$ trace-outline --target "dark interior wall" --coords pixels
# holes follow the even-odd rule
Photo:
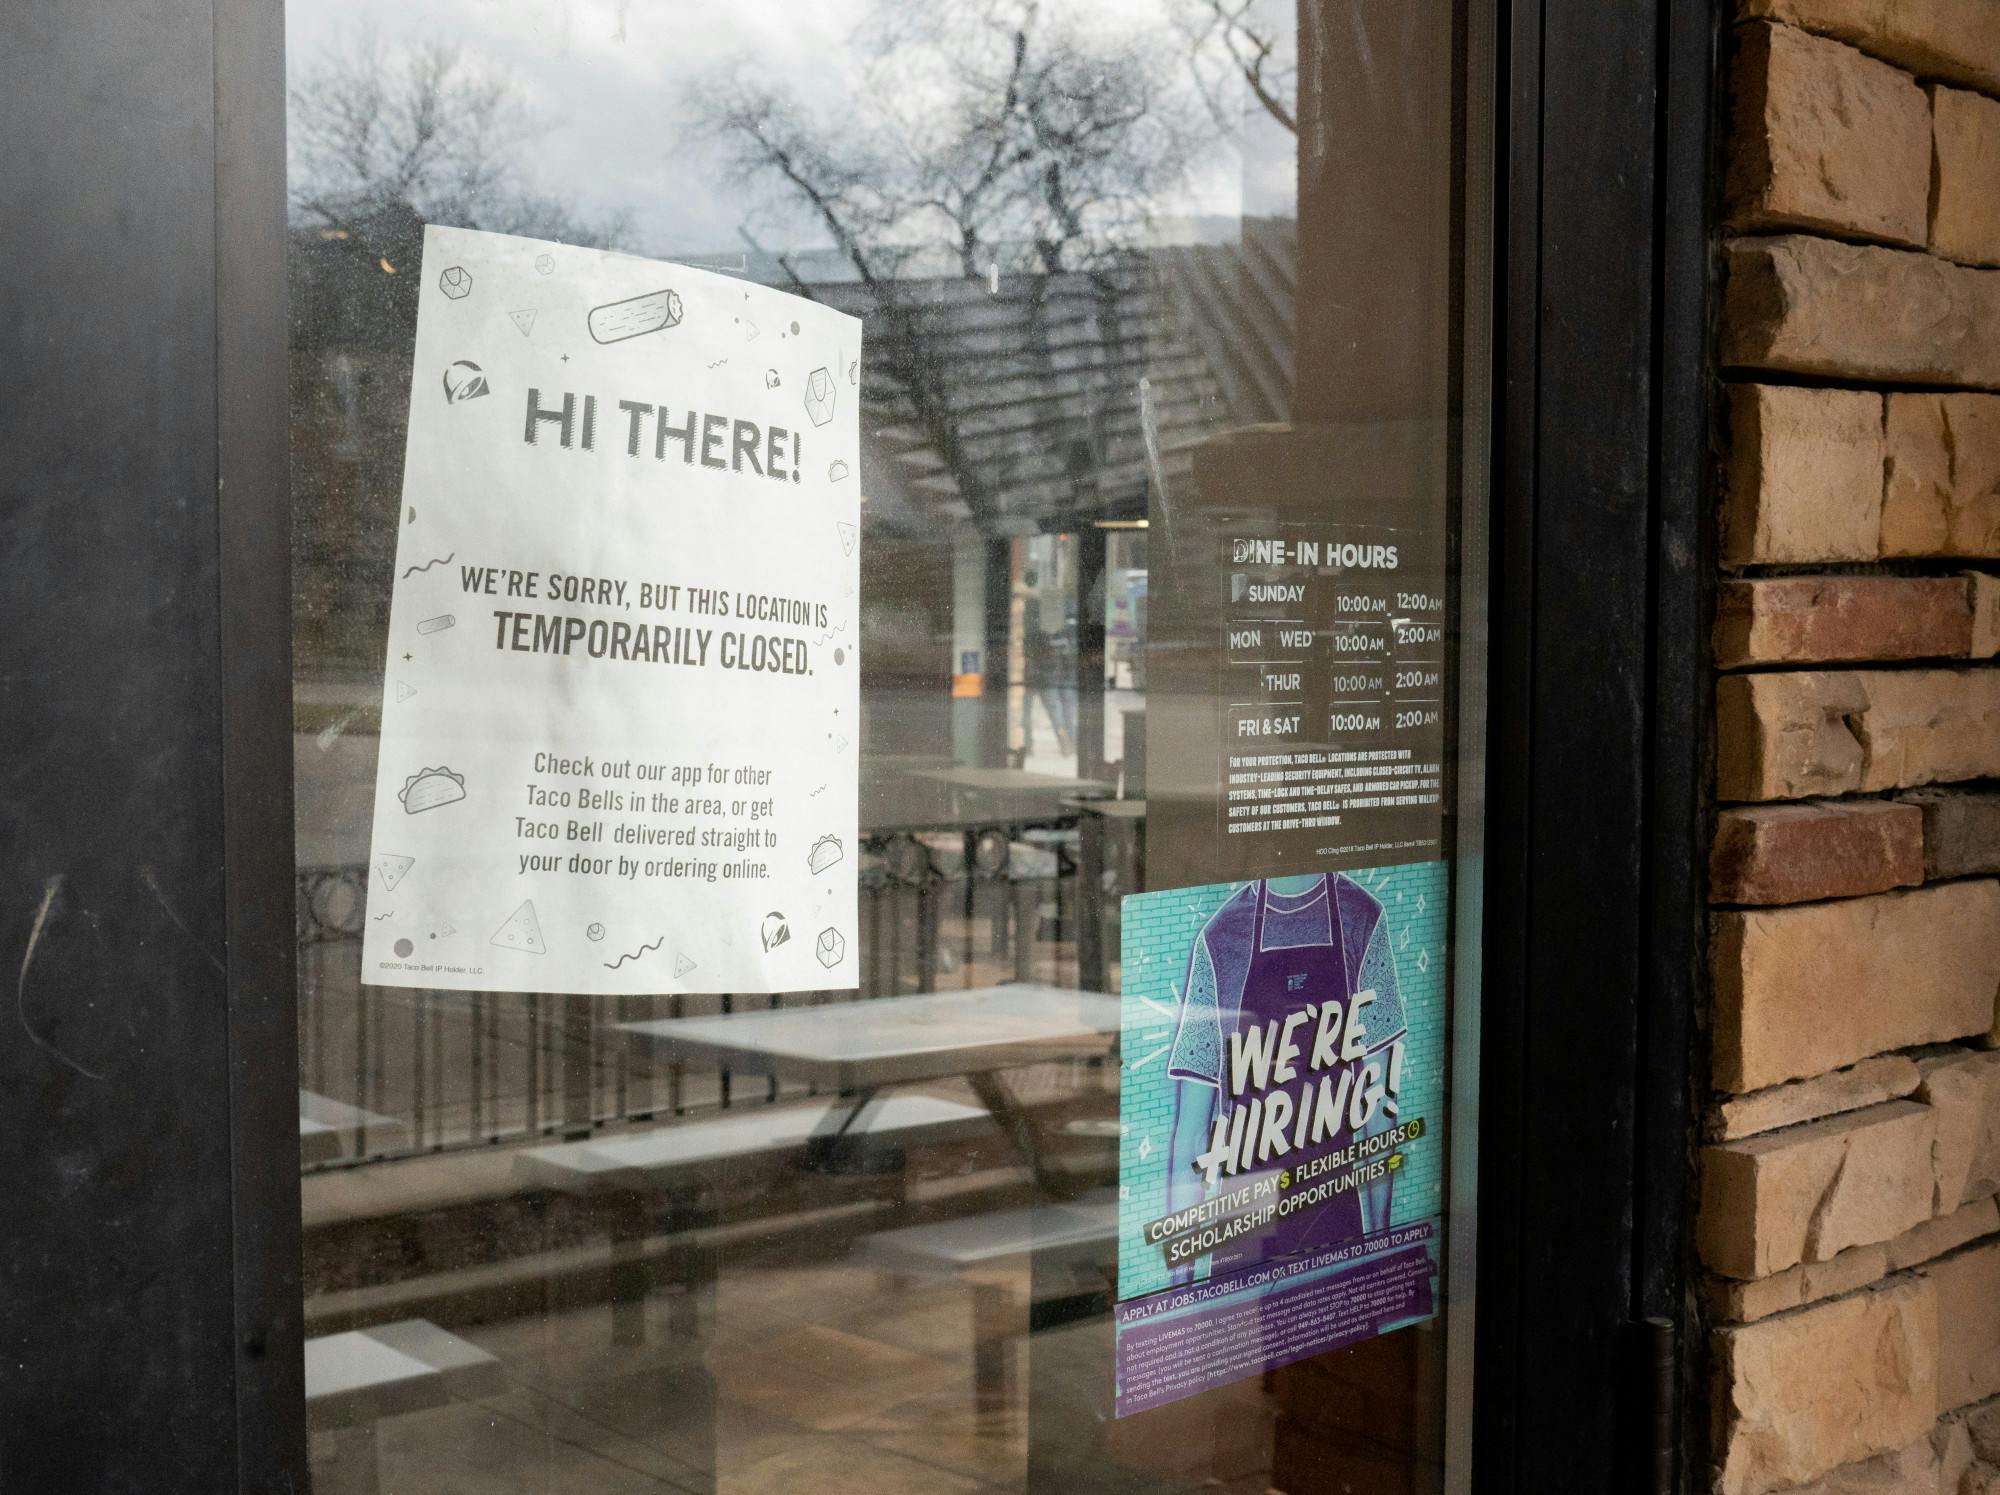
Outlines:
[[[268,1015],[290,1011],[286,989],[269,990],[251,1081],[232,1071],[231,980],[283,945],[270,928],[289,924],[289,879],[265,890],[266,914],[232,923],[224,848],[247,828],[227,815],[228,729],[241,710],[225,691],[225,639],[240,643],[221,603],[225,550],[257,562],[272,490],[225,502],[217,436],[234,339],[218,320],[217,223],[250,158],[282,157],[281,134],[218,167],[218,155],[270,120],[242,107],[219,122],[216,35],[239,22],[232,47],[270,47],[277,11],[193,0],[23,0],[4,14],[0,96],[9,152],[0,173],[0,349],[8,364],[8,414],[0,424],[0,776],[0,951],[10,995],[0,1055],[0,1487],[10,1491],[219,1491],[237,1488],[237,1394],[252,1359],[273,1367],[278,1394],[297,1390],[297,1342],[281,1310],[244,1315],[231,1210],[242,1168],[288,1164],[244,1118],[294,1087],[290,1042],[274,1043]],[[265,795],[263,840],[275,822],[283,856],[288,790]],[[286,1248],[282,1214],[252,1251]],[[278,1456],[266,1476],[298,1463]]]
[[[1452,374],[1453,273],[1457,267],[1453,198],[1458,77],[1454,65],[1454,5],[1399,0],[1349,0],[1341,5],[1304,0],[1299,7],[1298,281],[1294,418],[1298,423],[1443,420]]]

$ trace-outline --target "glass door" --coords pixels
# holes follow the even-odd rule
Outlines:
[[[818,5],[289,0],[290,382],[307,1422],[320,1492],[1438,1492],[1470,1489],[1470,1287],[1478,999],[1476,858],[1483,712],[1488,91],[1483,21],[1449,0],[848,0]]]

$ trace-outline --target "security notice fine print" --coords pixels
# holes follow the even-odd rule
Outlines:
[[[856,896],[860,322],[816,303],[684,266],[496,234],[430,226],[425,232],[399,537],[390,615],[362,977],[377,985],[590,994],[854,988]]]
[[[1430,862],[1147,893],[1123,899],[1123,1002],[1116,1412],[1123,1417],[1423,1320],[1435,1313],[1443,1174],[1445,863]]]

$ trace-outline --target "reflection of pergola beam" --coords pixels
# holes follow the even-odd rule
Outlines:
[[[1079,274],[1050,278],[1029,295],[992,296],[983,283],[952,280],[900,287],[921,305],[922,317],[902,321],[870,344],[873,379],[863,381],[871,523],[911,536],[942,525],[995,538],[1086,527],[1100,517],[1142,514],[1155,477],[1173,490],[1188,477],[1188,448],[1213,434],[1219,422],[1258,422],[1289,413],[1296,227],[1287,220],[1247,219],[1239,243],[1179,246],[1122,264],[1106,278]],[[857,287],[824,287],[825,300],[865,315],[877,310]],[[1147,457],[1147,416],[1161,462],[1156,473]],[[1152,391],[1142,412],[1141,381]]]

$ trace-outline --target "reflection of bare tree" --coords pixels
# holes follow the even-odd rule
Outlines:
[[[1231,105],[1227,93],[1239,83],[1260,108],[1286,130],[1296,133],[1297,58],[1282,17],[1273,14],[1273,0],[1170,0],[1176,26],[1189,43],[1189,64],[1199,89],[1212,114],[1225,129],[1233,131],[1240,123],[1240,115]]]
[[[584,223],[563,200],[535,189],[518,164],[520,153],[542,128],[514,80],[470,60],[453,44],[435,39],[391,52],[371,33],[359,33],[305,65],[290,87],[290,175],[294,212],[310,224],[343,225],[396,208],[412,209],[421,220],[591,244],[611,244],[625,231],[624,220]]]
[[[873,58],[855,112],[834,129],[815,120],[794,98],[743,71],[696,94],[693,127],[718,142],[746,178],[777,181],[818,219],[863,280],[892,275],[914,251],[943,248],[967,277],[1030,268],[1048,272],[1084,268],[1136,242],[1162,194],[1182,178],[1190,155],[1189,120],[1170,90],[1171,62],[1143,37],[1117,36],[1048,15],[1038,0],[945,0],[923,6],[886,6],[862,34]]]
[[[296,651],[302,674],[351,673],[364,677],[381,659],[394,544],[418,282],[414,274],[426,223],[444,223],[593,245],[614,246],[624,231],[623,220],[586,221],[561,200],[537,189],[520,164],[541,129],[518,83],[442,41],[392,49],[363,32],[306,61],[294,72],[290,102],[290,176],[294,225],[290,263],[292,489],[303,522],[295,528]]]
[[[886,376],[974,517],[987,518],[995,507],[995,474],[967,461],[944,344],[952,335],[914,289],[914,276],[987,278],[1026,273],[1029,298],[1044,296],[1047,278],[1081,274],[1113,319],[1119,283],[1170,193],[1186,180],[1196,146],[1199,106],[1188,95],[1174,60],[1151,34],[1119,34],[1052,12],[1038,0],[936,0],[921,6],[883,5],[860,36],[871,60],[852,112],[835,128],[747,67],[698,92],[691,102],[690,132],[707,140],[746,183],[776,189],[784,207],[814,219],[860,287],[868,319],[871,374]],[[789,257],[779,257],[796,290],[813,295]]]

